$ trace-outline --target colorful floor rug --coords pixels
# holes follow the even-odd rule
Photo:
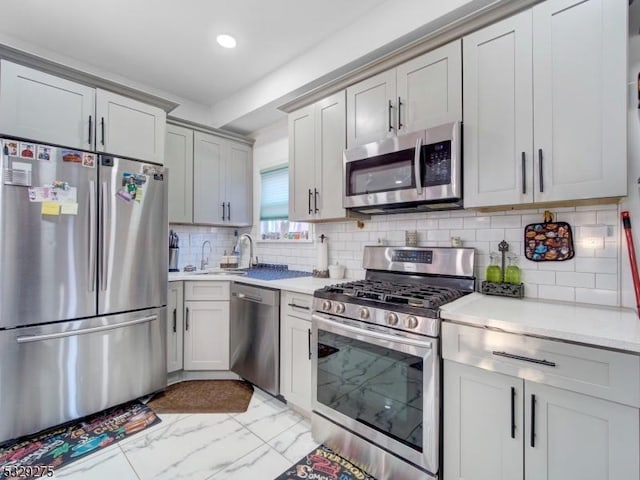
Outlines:
[[[376,480],[347,460],[338,455],[323,445],[321,445],[315,449],[274,480],[293,480],[302,479],[325,480]]]
[[[29,478],[52,477],[59,468],[87,455],[156,424],[161,421],[152,409],[136,400],[101,412],[67,424],[44,431],[34,435],[13,440],[0,446],[0,478]]]
[[[156,395],[148,402],[148,406],[158,413],[242,413],[246,411],[250,402],[254,390],[250,383],[238,380],[193,380],[185,381],[171,385],[163,392]]]

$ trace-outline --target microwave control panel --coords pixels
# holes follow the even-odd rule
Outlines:
[[[451,183],[451,140],[435,143],[423,146],[422,156],[424,164],[422,170],[423,177],[422,182],[424,186],[429,186],[446,185]]]

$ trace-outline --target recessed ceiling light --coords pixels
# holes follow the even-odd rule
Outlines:
[[[226,34],[221,34],[216,37],[218,44],[225,48],[235,48],[237,43],[235,38],[230,35]]]

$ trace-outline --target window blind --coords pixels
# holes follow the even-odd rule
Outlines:
[[[288,166],[284,165],[263,170],[260,171],[261,181],[261,197],[260,220],[288,219],[288,189],[289,185]]]

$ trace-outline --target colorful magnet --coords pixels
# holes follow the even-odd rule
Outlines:
[[[51,160],[52,155],[53,153],[53,148],[49,146],[39,145],[37,147],[37,159],[47,161]]]
[[[4,140],[3,151],[5,155],[13,156],[17,156],[18,154],[18,142],[11,140]]]
[[[78,211],[78,203],[61,203],[60,206],[60,214],[63,215],[77,215]]]
[[[60,203],[53,201],[46,201],[41,203],[41,214],[44,215],[58,216],[60,213]]]
[[[85,167],[91,168],[95,168],[96,162],[96,158],[95,154],[85,152],[83,155],[82,164]]]
[[[82,152],[74,150],[62,150],[61,155],[62,153],[62,160],[65,162],[78,163],[82,163]]]
[[[27,143],[20,143],[20,156],[21,158],[30,159],[35,159],[36,155],[36,148],[35,144]]]
[[[128,173],[123,173],[121,188],[116,194],[126,201],[134,200],[138,202],[142,201],[143,191],[143,187],[147,180],[147,176],[138,174]]]

